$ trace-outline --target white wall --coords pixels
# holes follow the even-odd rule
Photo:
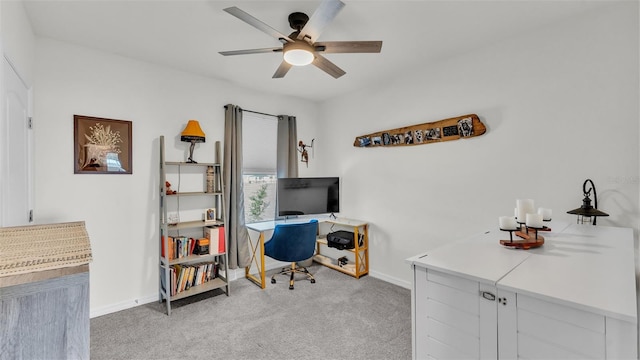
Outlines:
[[[11,62],[19,74],[29,87],[33,85],[33,77],[35,54],[35,37],[21,1],[0,1],[0,35],[3,53]]]
[[[557,220],[575,221],[564,212],[580,205],[582,182],[589,176],[598,185],[599,206],[612,215],[598,224],[638,228],[639,177],[638,118],[638,5],[630,2],[529,33],[478,51],[396,77],[378,87],[320,104],[260,93],[221,82],[46,39],[38,39],[35,65],[36,169],[36,219],[38,223],[86,220],[95,259],[91,266],[91,316],[129,307],[157,296],[158,135],[176,136],[190,117],[198,119],[207,135],[207,143],[198,145],[195,154],[205,162],[213,159],[214,140],[222,140],[223,104],[230,103],[266,113],[297,115],[300,140],[316,139],[309,167],[300,166],[301,176],[332,175],[342,176],[342,215],[371,221],[371,274],[409,287],[410,271],[403,259],[449,241],[493,227],[500,215],[510,214],[518,197],[532,197],[539,206],[551,207]],[[133,175],[73,175],[73,113],[133,121]],[[362,149],[351,146],[356,135],[472,113],[477,113],[489,128],[482,137],[446,143],[387,149]],[[186,156],[186,144],[174,142],[168,156]]]
[[[372,274],[406,286],[410,284],[410,268],[403,260],[447,242],[496,227],[499,215],[511,215],[517,198],[533,198],[538,206],[553,208],[555,220],[576,221],[565,212],[580,206],[582,198],[582,183],[589,177],[596,183],[600,208],[612,216],[598,220],[599,225],[628,226],[638,230],[639,196],[638,138],[639,122],[638,2],[627,2],[567,20],[455,58],[398,75],[394,80],[349,96],[340,97],[322,105],[321,119],[325,124],[317,136],[316,160],[319,171],[342,176],[342,215],[371,221],[370,257]],[[434,144],[392,148],[356,148],[352,146],[355,136],[462,115],[475,112],[488,128],[486,134],[470,139]]]
[[[223,106],[228,103],[267,113],[296,115],[302,128],[314,127],[317,109],[313,103],[288,97],[276,96],[237,87],[227,83],[175,71],[153,65],[46,39],[37,39],[35,104],[36,132],[36,222],[43,223],[84,220],[90,237],[94,260],[90,267],[91,285],[91,315],[95,316],[158,298],[158,251],[159,135],[166,135],[167,160],[186,160],[188,144],[179,141],[179,135],[188,119],[198,119],[207,137],[206,143],[197,144],[194,154],[199,162],[214,162],[215,140],[222,141],[224,118]],[[75,175],[73,168],[73,114],[133,121],[133,175]]]

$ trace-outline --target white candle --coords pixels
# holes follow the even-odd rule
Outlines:
[[[526,225],[527,227],[538,228],[542,228],[543,226],[543,218],[541,214],[535,214],[530,213],[526,214]]]
[[[517,228],[517,224],[515,218],[511,216],[500,216],[499,219],[499,225],[500,229],[505,230],[516,230]]]
[[[552,210],[547,208],[539,208],[538,210],[538,214],[541,214],[543,218],[543,220],[548,221],[552,219]]]
[[[526,214],[533,213],[535,213],[534,202],[532,199],[518,199],[517,202],[517,218],[518,222],[522,223],[526,221]]]

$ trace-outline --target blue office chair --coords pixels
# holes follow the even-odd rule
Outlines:
[[[300,267],[295,263],[311,258],[315,252],[318,221],[314,219],[307,223],[277,224],[271,238],[264,246],[264,254],[272,258],[281,261],[291,262],[291,267],[283,268],[280,272],[273,275],[271,279],[271,283],[276,283],[276,275],[284,274],[285,275],[290,274],[290,282],[289,289],[294,290],[294,275],[297,273],[305,274],[312,284],[316,282],[313,276],[305,267]]]

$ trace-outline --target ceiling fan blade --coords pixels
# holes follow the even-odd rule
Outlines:
[[[289,42],[293,42],[293,40],[287,36],[274,29],[268,25],[242,10],[236,7],[230,7],[223,10],[232,15],[254,27],[275,38],[279,40],[283,39]]]
[[[292,65],[283,60],[282,62],[272,77],[273,78],[283,78],[292,66]]]
[[[321,55],[316,52],[315,57],[313,63],[314,65],[327,73],[337,79],[346,73],[346,72],[330,61]]]
[[[324,53],[381,53],[382,41],[331,41],[329,42],[316,42],[314,45],[317,51],[321,51]]]
[[[316,41],[321,33],[328,24],[331,23],[339,12],[345,5],[341,0],[324,0],[319,6],[302,29],[297,37],[300,40],[308,37],[312,43]]]
[[[270,48],[250,49],[243,50],[225,51],[218,52],[220,54],[225,56],[236,55],[254,54],[261,53],[267,53],[282,52],[282,48],[280,47],[274,47]]]

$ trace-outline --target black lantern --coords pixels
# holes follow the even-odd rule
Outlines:
[[[578,216],[577,223],[581,224],[586,223],[592,222],[593,225],[596,225],[596,220],[598,216],[608,216],[610,215],[597,209],[597,198],[596,189],[594,184],[591,179],[586,179],[583,185],[583,190],[584,196],[583,203],[581,207],[567,212],[569,214],[573,214]],[[595,207],[591,205],[591,201],[590,197],[591,191],[593,191],[594,199],[594,203]],[[589,183],[591,187],[587,191],[587,183]],[[593,221],[591,221],[591,217],[593,217]]]

